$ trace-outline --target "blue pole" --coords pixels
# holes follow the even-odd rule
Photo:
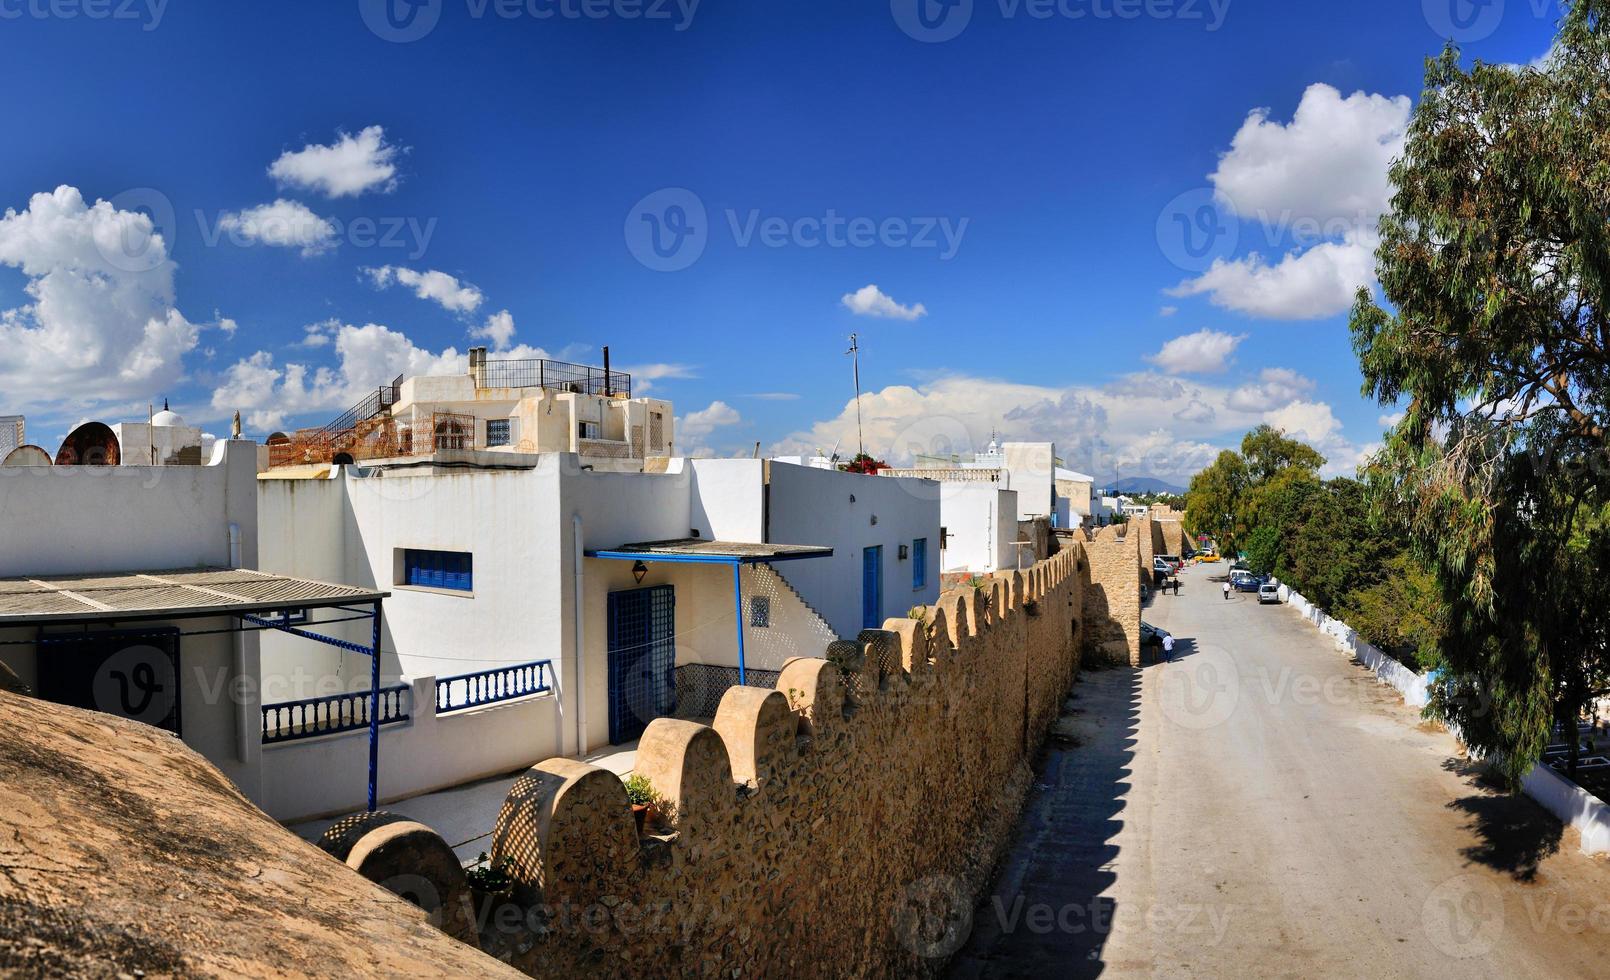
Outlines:
[[[738,665],[740,686],[745,685],[745,628],[741,580],[741,562],[734,560],[733,565],[734,590],[737,636]]]
[[[369,740],[369,762],[367,808],[370,813],[377,809],[378,749],[380,721],[380,678],[381,656],[381,603],[377,601],[373,606],[372,617],[371,676]]]

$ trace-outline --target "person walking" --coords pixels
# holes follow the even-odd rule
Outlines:
[[[1171,635],[1165,634],[1163,641],[1164,660],[1169,663],[1173,662],[1174,639]]]
[[[1227,579],[1222,588],[1224,600],[1230,599],[1231,585]]]

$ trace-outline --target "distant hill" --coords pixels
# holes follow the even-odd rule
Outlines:
[[[1112,487],[1122,494],[1153,494],[1157,493],[1184,494],[1186,489],[1166,482],[1157,478],[1145,477],[1130,477],[1119,480]]]

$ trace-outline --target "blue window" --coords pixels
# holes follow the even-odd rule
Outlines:
[[[417,586],[464,591],[473,590],[472,555],[466,553],[413,549],[405,549],[403,584]]]
[[[913,562],[912,578],[914,590],[925,588],[926,582],[927,538],[913,540],[912,552]]]

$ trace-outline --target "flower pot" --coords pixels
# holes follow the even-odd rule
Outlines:
[[[645,830],[645,825],[648,814],[650,808],[648,804],[632,804],[632,810],[637,832],[641,836]]]

